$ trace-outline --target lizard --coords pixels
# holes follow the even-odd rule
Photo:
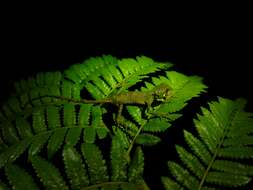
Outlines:
[[[93,100],[83,99],[77,100],[65,97],[59,96],[50,95],[42,96],[39,98],[48,97],[60,99],[79,104],[79,103],[90,104],[113,104],[119,107],[118,113],[117,116],[117,121],[119,121],[123,109],[123,105],[146,105],[149,111],[151,108],[151,104],[155,101],[162,102],[168,100],[172,95],[172,91],[171,87],[167,84],[165,83],[161,83],[150,90],[145,92],[138,91],[134,91],[122,92],[118,94],[99,100]]]

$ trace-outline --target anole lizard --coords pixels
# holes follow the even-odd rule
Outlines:
[[[125,104],[143,105],[147,105],[148,109],[152,108],[151,107],[151,104],[155,101],[165,101],[172,96],[172,93],[171,88],[168,84],[162,83],[152,89],[152,90],[144,92],[137,91],[133,91],[123,92],[104,99],[98,100],[89,100],[85,99],[77,100],[60,96],[55,96],[51,95],[45,96],[40,97],[40,98],[47,97],[55,98],[69,101],[74,103],[95,104],[105,104],[110,103],[119,106],[119,110],[117,118],[117,121],[121,115],[124,103]]]

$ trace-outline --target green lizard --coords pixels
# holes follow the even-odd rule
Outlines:
[[[168,100],[172,95],[172,93],[171,89],[169,85],[164,83],[161,83],[152,89],[152,90],[144,92],[138,91],[133,91],[123,92],[104,99],[98,100],[89,100],[85,99],[77,100],[60,96],[51,96],[53,95],[39,97],[41,98],[46,97],[48,97],[60,99],[79,104],[81,103],[88,104],[106,104],[108,103],[116,105],[120,108],[119,109],[117,116],[117,121],[120,119],[123,107],[123,105],[127,104],[138,105],[146,105],[149,111],[151,108],[151,104],[155,101],[161,102],[164,101]]]

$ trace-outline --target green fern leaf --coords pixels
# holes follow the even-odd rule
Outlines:
[[[48,158],[51,159],[58,149],[59,149],[62,144],[64,140],[65,135],[67,131],[67,129],[65,128],[58,128],[60,129],[56,129],[51,136],[48,142],[47,149]]]
[[[93,98],[97,99],[101,99],[105,98],[105,94],[96,86],[90,83],[89,83],[85,84],[85,86],[86,88],[92,96]]]
[[[193,176],[186,170],[179,165],[173,162],[168,162],[168,165],[170,170],[177,180],[179,182],[188,189],[198,189],[198,187],[199,183],[197,179]]]
[[[135,152],[133,159],[132,159],[129,167],[128,176],[129,182],[137,183],[135,182],[142,180],[143,173],[144,169],[144,156],[142,151],[140,147],[138,147]]]
[[[92,105],[90,104],[84,104],[80,105],[80,108],[78,116],[78,125],[81,126],[88,126],[89,124],[90,113],[91,111]]]
[[[80,138],[82,132],[82,128],[78,127],[72,127],[71,129],[70,127],[65,138],[66,144],[66,145],[71,146],[72,146],[72,147],[76,145]]]
[[[8,104],[4,104],[3,106],[2,104],[2,109],[5,115],[8,120],[12,120],[15,114],[11,109]]]
[[[115,126],[113,126],[113,131],[115,136],[117,136],[117,138],[120,142],[121,146],[123,146],[123,148],[127,149],[129,146],[130,145],[129,138],[128,138],[126,133],[122,131],[123,130]]]
[[[217,170],[240,175],[246,175],[253,176],[253,166],[248,165],[244,164],[241,164],[237,162],[224,160],[215,160],[213,164],[213,168]]]
[[[111,92],[111,88],[108,86],[106,82],[99,77],[92,77],[92,81],[97,88],[105,95],[107,95]]]
[[[125,78],[124,85],[125,86],[121,89],[124,90],[135,84],[140,81],[141,81],[141,79],[145,78],[147,74],[153,73],[160,70],[161,69],[163,69],[171,67],[173,65],[166,63],[167,64],[160,63],[156,63],[151,59],[147,57],[143,56],[139,57],[136,57],[136,60],[132,59],[124,59],[120,60],[118,64],[120,69],[124,76]]]
[[[105,68],[106,67],[111,64],[113,64],[118,61],[113,57],[109,55],[108,56],[96,57],[85,60],[82,64],[77,64],[72,66],[64,72],[66,78],[70,79],[71,80],[77,84],[81,84],[82,83],[89,78],[97,73],[100,73],[101,69]]]
[[[162,178],[162,182],[163,184],[165,189],[168,190],[184,190],[184,188],[183,188],[177,183],[173,180],[167,177],[162,177],[161,180]]]
[[[76,123],[75,109],[74,105],[70,104],[64,104],[63,111],[63,122],[64,126],[68,127],[71,126],[75,125]]]
[[[18,97],[11,96],[13,97],[10,97],[9,101],[8,99],[8,104],[12,111],[16,113],[20,113],[22,111],[21,108],[20,104],[17,98]]]
[[[81,98],[81,91],[82,87],[78,84],[74,85],[72,87],[72,95],[73,99],[78,100],[82,99]]]
[[[61,127],[60,118],[59,108],[54,106],[48,106],[46,111],[47,115],[47,119],[48,127],[49,129],[53,129]]]
[[[202,108],[203,115],[198,115],[198,119],[194,120],[195,126],[201,139],[201,141],[188,132],[184,131],[185,138],[195,155],[186,151],[177,145],[177,151],[182,161],[195,176],[191,176],[190,172],[179,165],[172,162],[169,165],[171,172],[176,178],[177,183],[189,189],[215,189],[208,186],[213,183],[217,186],[226,187],[237,187],[245,185],[251,180],[250,176],[253,176],[253,166],[242,164],[234,159],[251,158],[253,157],[253,148],[240,142],[238,146],[236,143],[230,143],[229,147],[227,142],[231,142],[237,135],[232,134],[237,132],[235,128],[245,127],[242,137],[243,141],[251,137],[251,129],[247,125],[252,126],[253,122],[251,118],[252,114],[249,114],[243,110],[246,102],[240,99],[235,101],[219,98],[219,102],[213,102],[209,104],[211,111]],[[196,175],[199,178],[195,178]],[[202,164],[199,160],[203,162]]]
[[[247,177],[239,174],[239,175],[228,173],[224,172],[210,171],[207,176],[206,181],[210,183],[214,183],[219,184],[225,186],[236,187],[244,185],[248,183],[252,179],[249,177]]]
[[[61,86],[61,92],[63,93],[61,93],[63,97],[70,98],[72,98],[72,91],[73,83],[69,81],[65,80],[64,80]]]
[[[59,171],[54,165],[38,156],[32,156],[31,159],[32,165],[41,181],[46,189],[58,189],[67,190],[69,189],[66,184]]]
[[[72,66],[68,69],[64,71],[65,77],[69,79],[78,84],[80,83],[82,79],[80,78],[83,77],[83,73],[82,72],[80,77],[79,71],[81,70],[76,68],[81,66],[79,65],[74,65]],[[79,73],[76,73],[77,72]]]
[[[98,136],[99,139],[102,139],[106,137],[109,131],[105,126],[103,127],[96,128],[96,132]]]
[[[6,163],[10,163],[16,160],[27,148],[30,144],[31,143],[31,139],[26,139],[7,148],[2,152],[0,154],[0,168],[2,168]]]
[[[219,152],[218,153],[219,156],[227,158],[252,158],[253,156],[253,147],[248,147],[246,146],[242,147],[238,147],[234,146],[236,147],[231,147],[221,148]],[[239,153],[241,154],[238,154]]]
[[[152,146],[160,142],[161,140],[160,138],[154,135],[145,133],[141,133],[143,134],[138,135],[135,141],[135,143],[142,145],[151,146]]]
[[[3,136],[4,141],[9,145],[15,144],[15,143],[19,142],[19,138],[15,127],[9,122],[4,122],[4,123],[0,125],[2,134]]]
[[[96,138],[96,131],[95,127],[89,126],[90,127],[86,127],[84,130],[84,135],[83,139],[84,137],[84,142],[90,143],[94,143],[94,142]]]
[[[172,125],[164,119],[162,118],[153,118],[149,120],[148,121],[145,125],[144,124],[143,130],[149,132],[162,132],[169,128]]]
[[[127,110],[128,112],[136,122],[140,125],[142,125],[144,121],[143,121],[142,117],[142,113],[140,107],[136,106],[127,106]]]
[[[108,65],[108,69],[110,73],[113,73],[113,77],[115,78],[118,83],[122,81],[123,79],[123,77],[121,73],[116,65]]]
[[[65,76],[70,79],[74,82],[78,84],[85,78],[87,77],[87,74],[81,71],[83,70],[79,69],[83,66],[80,64],[76,64],[74,65],[73,65],[68,69],[64,72]]]
[[[81,189],[81,187],[85,187],[88,186],[89,182],[88,175],[86,174],[86,170],[81,158],[81,157],[77,151],[72,147],[68,146],[66,146],[63,151],[63,156],[66,172],[71,184],[72,189]]]
[[[20,190],[24,189],[35,190],[39,189],[37,185],[35,184],[31,175],[29,174],[23,169],[16,165],[7,165],[5,168],[5,172],[10,183],[13,189],[20,189]]]
[[[166,74],[167,78],[163,77],[159,78],[161,79],[153,78],[154,85],[155,84],[159,84],[162,82],[167,83],[172,89],[172,97],[170,98],[168,103],[165,103],[160,106],[158,110],[156,110],[157,112],[162,113],[173,113],[180,110],[184,107],[186,106],[186,102],[194,97],[198,97],[201,92],[205,92],[206,86],[202,83],[202,79],[200,77],[194,76],[187,76],[173,71],[169,72],[166,72]]]
[[[124,123],[124,128],[119,129],[126,134],[128,136],[132,138],[134,138],[137,133],[138,133],[139,129],[137,125],[131,121],[126,119],[124,117],[120,118],[122,119],[122,123]],[[130,142],[133,139],[129,139]]]
[[[116,136],[112,139],[111,152],[111,172],[112,172],[111,176],[111,180],[114,181],[125,181],[127,178],[126,168],[127,166],[127,157],[126,152],[124,148],[121,144],[120,138]]]
[[[176,146],[176,149],[180,157],[180,158],[185,165],[186,165],[200,180],[202,176],[205,171],[205,169],[204,167],[198,159],[193,155],[188,152],[183,148],[179,146]],[[195,169],[198,168],[198,170]]]
[[[109,180],[109,178],[107,172],[107,168],[103,159],[102,154],[98,147],[96,145],[88,143],[83,143],[81,149],[82,147],[82,152],[83,156],[85,159],[89,169],[89,173],[91,184],[95,184],[105,182]]]
[[[249,145],[253,145],[253,137],[248,135],[245,135],[239,138],[228,138],[224,140],[224,144],[222,145],[227,146],[240,146]]]
[[[101,69],[100,72],[102,76],[102,77],[109,86],[114,89],[115,88],[117,87],[117,83],[116,79],[112,76],[109,69],[107,68],[109,67],[105,67]]]
[[[46,130],[45,116],[44,109],[42,108],[37,108],[36,110],[35,108],[32,114],[33,124],[32,122],[33,129],[36,134],[38,133]]]
[[[41,150],[44,145],[48,140],[51,134],[52,133],[42,133],[42,134],[35,136],[34,140],[33,140],[29,149],[29,156],[32,156],[37,154]]]
[[[17,117],[16,120],[16,127],[21,138],[23,139],[28,138],[32,136],[33,136],[31,129],[31,127],[27,120],[25,118],[21,117]]]
[[[42,103],[40,97],[39,99],[40,95],[39,90],[38,88],[32,88],[34,89],[30,89],[29,94],[31,100],[33,100],[32,103],[32,107],[40,106]]]
[[[195,137],[190,133],[186,131],[184,131],[184,137],[187,143],[195,154],[201,159],[201,161],[205,163],[206,164],[208,164],[211,160],[212,159],[211,155],[208,150],[207,150],[205,145],[200,140]]]
[[[100,106],[93,106],[91,112],[92,113],[91,118],[92,118],[91,125],[94,127],[98,127],[103,126],[102,115],[102,111]]]

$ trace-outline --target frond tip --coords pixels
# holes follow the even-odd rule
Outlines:
[[[212,184],[222,187],[237,187],[245,185],[250,181],[253,174],[253,166],[241,163],[235,160],[237,158],[244,158],[253,159],[253,149],[249,145],[252,137],[252,132],[253,118],[251,114],[244,111],[245,102],[240,99],[235,101],[219,98],[219,102],[213,102],[209,104],[210,110],[202,108],[203,115],[198,115],[198,119],[194,121],[195,125],[201,139],[196,138],[190,133],[186,131],[184,132],[186,141],[193,153],[188,152],[183,148],[178,145],[176,149],[185,167],[173,162],[169,162],[168,166],[176,181],[163,176],[162,181],[166,189],[174,188],[175,189],[196,189],[200,190],[209,189],[213,189]],[[232,143],[232,141],[238,142],[236,132],[242,130],[241,137],[245,143]]]

